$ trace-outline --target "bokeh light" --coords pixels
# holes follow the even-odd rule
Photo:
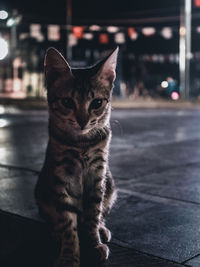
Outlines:
[[[168,86],[168,82],[166,81],[162,81],[161,84],[162,88],[167,88]]]
[[[0,19],[3,20],[7,19],[8,17],[8,12],[4,10],[0,10]]]
[[[172,92],[171,96],[172,100],[178,100],[179,99],[179,95],[178,92]]]
[[[10,17],[7,21],[7,25],[8,27],[12,27],[15,23],[15,19],[11,18]]]
[[[7,55],[8,53],[8,43],[2,38],[0,38],[0,60],[4,59]]]

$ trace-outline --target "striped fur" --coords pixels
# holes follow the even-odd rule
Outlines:
[[[35,191],[36,201],[40,211],[50,225],[53,235],[56,239],[60,248],[60,252],[55,264],[56,267],[76,267],[80,266],[80,249],[82,256],[85,248],[92,252],[98,261],[105,261],[108,257],[109,251],[106,244],[110,239],[110,232],[105,226],[105,217],[110,210],[116,198],[116,194],[113,179],[108,167],[109,145],[111,137],[110,122],[109,123],[111,107],[110,102],[112,92],[113,82],[115,78],[115,71],[117,55],[117,49],[101,62],[91,68],[71,70],[68,64],[60,54],[54,49],[50,48],[47,52],[45,60],[45,69],[47,82],[49,110],[49,140],[44,164],[39,176]]]

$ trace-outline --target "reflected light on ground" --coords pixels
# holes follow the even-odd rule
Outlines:
[[[187,132],[185,127],[178,127],[176,131],[175,136],[176,141],[178,141],[179,142],[187,139]]]
[[[5,119],[0,119],[0,128],[2,128],[8,125],[9,124],[7,120]]]

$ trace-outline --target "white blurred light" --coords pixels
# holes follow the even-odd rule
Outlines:
[[[161,85],[163,88],[167,88],[168,86],[168,82],[167,81],[163,81],[162,80]]]
[[[19,40],[23,40],[29,37],[29,34],[27,33],[22,33],[20,34],[19,35]]]
[[[165,59],[164,55],[160,54],[158,56],[158,60],[161,64],[162,63],[166,60]]]
[[[89,28],[89,30],[94,31],[100,31],[101,29],[101,27],[97,25],[91,25]]]
[[[119,44],[121,44],[125,43],[125,37],[124,33],[120,32],[118,33],[116,33],[115,36],[115,42]]]
[[[1,10],[0,13],[0,19],[4,20],[7,19],[8,15],[8,12],[4,10]]]
[[[85,33],[83,34],[83,38],[84,38],[88,40],[92,40],[93,38],[93,34],[91,33]]]
[[[173,34],[172,33],[172,29],[169,27],[164,27],[161,32],[162,36],[166,39],[171,39]]]
[[[13,81],[13,91],[16,92],[20,91],[22,88],[22,79],[16,78],[14,78]]]
[[[107,31],[111,33],[115,33],[118,32],[119,28],[115,26],[108,26],[107,29]]]
[[[71,47],[77,45],[78,41],[76,37],[75,37],[73,33],[70,33],[69,36],[69,41],[68,45]]]
[[[200,34],[200,26],[197,26],[196,30],[198,34],[199,32]]]
[[[5,113],[5,109],[4,106],[0,106],[0,114],[4,114]]]
[[[10,17],[7,21],[7,25],[8,27],[12,27],[15,23],[15,19],[11,18]]]
[[[150,36],[154,35],[156,31],[154,27],[146,27],[142,29],[142,33],[146,36]]]
[[[48,25],[48,40],[52,41],[56,41],[60,40],[60,26],[58,25]]]
[[[179,99],[179,95],[178,92],[172,92],[171,97],[173,100],[178,100]]]
[[[6,57],[8,53],[8,44],[4,39],[0,38],[0,60],[4,59]]]
[[[186,28],[183,26],[181,26],[179,30],[179,34],[182,36],[185,36],[186,34]]]
[[[138,36],[138,33],[137,32],[133,32],[130,37],[132,40],[137,40]]]
[[[0,119],[0,128],[2,128],[8,125],[8,121],[4,119]]]

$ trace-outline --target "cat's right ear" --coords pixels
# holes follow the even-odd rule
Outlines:
[[[49,84],[50,85],[53,80],[55,80],[55,77],[61,73],[63,73],[67,75],[69,77],[73,77],[72,72],[70,67],[66,60],[64,58],[55,48],[52,47],[48,49],[46,53],[44,63],[45,73],[47,84],[47,88]]]

